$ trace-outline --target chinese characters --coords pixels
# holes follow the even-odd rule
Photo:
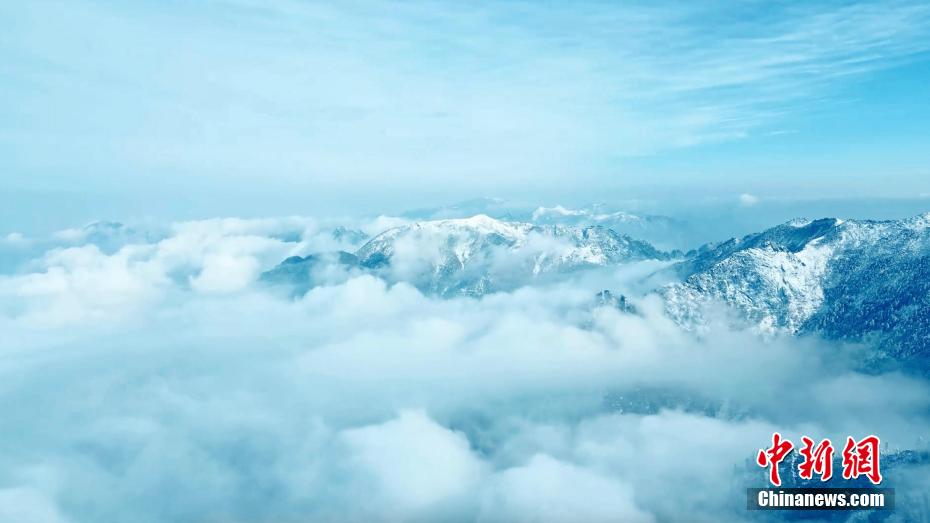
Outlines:
[[[880,441],[877,436],[870,435],[858,441],[849,436],[842,451],[842,477],[848,480],[864,476],[877,486],[882,480],[879,451]],[[815,445],[814,440],[804,435],[801,439],[802,445],[798,450],[802,460],[798,467],[798,476],[803,479],[812,480],[815,474],[823,481],[828,481],[833,475],[833,464],[834,448],[830,439],[824,439]],[[778,466],[794,448],[794,444],[789,440],[782,438],[781,434],[777,432],[773,434],[771,447],[759,451],[756,461],[760,467],[769,468],[769,480],[775,486],[781,486],[781,479]]]

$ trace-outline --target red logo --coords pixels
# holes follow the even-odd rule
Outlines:
[[[802,436],[802,441],[804,445],[799,451],[804,460],[799,466],[799,476],[804,479],[812,480],[814,472],[820,475],[821,481],[828,481],[832,476],[832,462],[834,450],[832,444],[829,439],[824,439],[814,449],[813,440],[806,436]]]
[[[880,442],[878,436],[870,435],[857,442],[852,437],[848,437],[842,456],[843,474],[844,479],[853,479],[864,474],[873,484],[878,484],[883,480],[880,472],[879,447]]]
[[[793,443],[787,440],[782,440],[781,435],[777,432],[773,434],[772,448],[760,450],[757,459],[757,464],[762,467],[770,467],[770,480],[773,485],[778,486],[782,484],[779,476],[778,465],[793,448]]]
[[[842,453],[843,479],[855,479],[861,475],[865,476],[874,484],[878,485],[882,480],[880,470],[879,451],[880,441],[877,436],[870,435],[856,442],[852,437],[848,438]],[[832,478],[834,449],[830,439],[824,439],[815,446],[811,438],[802,436],[803,447],[797,449],[803,460],[798,466],[799,478],[811,480],[816,473],[822,482]],[[782,486],[778,466],[795,446],[777,432],[773,434],[771,447],[759,451],[756,461],[759,467],[769,467],[770,482],[775,486]]]

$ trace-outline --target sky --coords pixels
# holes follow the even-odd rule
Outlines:
[[[381,212],[482,196],[500,196],[551,204],[610,200],[735,201],[745,194],[761,200],[874,198],[918,199],[930,196],[930,96],[930,6],[925,2],[384,2],[213,1],[207,2],[76,2],[6,2],[0,8],[0,192],[4,203],[0,218],[12,230],[54,228],[95,219],[159,218]]]
[[[389,283],[357,268],[325,263],[310,276],[321,283],[300,296],[266,284],[260,275],[291,257],[357,249],[366,238],[413,219],[403,210],[440,208],[452,202],[492,196],[554,208],[599,202],[686,218],[656,222],[696,243],[756,231],[793,216],[903,217],[930,209],[930,2],[860,2],[356,1],[226,0],[48,1],[0,2],[0,407],[4,429],[0,431],[0,520],[25,523],[261,521],[677,521],[747,521],[745,487],[765,485],[765,472],[751,461],[776,430],[793,440],[880,433],[885,452],[925,451],[930,430],[930,380],[894,369],[867,367],[870,346],[776,332],[763,336],[723,310],[710,309],[697,334],[673,322],[654,286],[666,283],[659,260],[594,269],[478,297],[436,297],[403,280]],[[888,522],[926,519],[930,464],[897,457],[884,469],[900,507]],[[442,239],[402,244],[392,268],[432,268]],[[594,303],[604,288],[629,299],[633,313]],[[908,229],[926,241],[926,219]],[[514,265],[494,263],[496,280]]]

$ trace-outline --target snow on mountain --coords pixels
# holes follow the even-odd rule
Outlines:
[[[703,247],[675,267],[684,281],[661,288],[669,315],[684,325],[694,325],[700,322],[707,305],[718,301],[731,306],[764,331],[783,331],[796,334],[817,332],[829,338],[873,342],[889,356],[900,359],[930,357],[930,213],[909,220],[885,221],[824,219],[816,220],[794,220],[760,233]]]
[[[680,280],[660,288],[669,315],[682,325],[694,327],[705,321],[708,308],[723,302],[764,332],[817,333],[829,338],[870,343],[892,359],[930,359],[930,213],[906,220],[888,221],[821,219],[797,219],[761,232],[702,247],[671,268]],[[322,282],[361,271],[372,273],[391,282],[408,282],[424,292],[439,296],[480,295],[553,279],[586,268],[610,266],[641,260],[668,260],[679,256],[599,225],[543,224],[500,220],[481,214],[466,218],[421,221],[395,227],[376,235],[354,252],[290,258],[262,276],[263,281],[294,286],[302,291]],[[544,208],[535,217],[555,214],[577,219],[581,214],[566,208]]]
[[[500,221],[482,214],[468,218],[420,222],[386,231],[360,248],[356,254],[363,266],[374,268],[385,266],[384,272],[391,279],[410,282],[427,292],[445,296],[458,294],[475,295],[514,287],[545,275],[569,272],[587,267],[604,266],[646,259],[667,259],[669,255],[659,251],[648,244],[602,227],[541,226],[527,223]]]
[[[479,215],[485,215],[502,221],[531,223],[535,225],[603,226],[616,232],[634,237],[668,250],[694,247],[694,235],[689,224],[671,217],[651,214],[634,214],[607,204],[594,204],[578,208],[570,208],[557,204],[550,207],[523,204],[499,198],[477,198],[445,206],[413,210],[403,213],[404,217],[422,221],[427,220],[461,219]]]
[[[526,206],[502,198],[492,197],[483,197],[466,200],[443,206],[415,209],[404,212],[401,216],[410,219],[424,221],[467,218],[478,215],[486,215],[497,219],[509,221],[521,221],[530,215]]]
[[[644,218],[639,216],[622,211],[599,211],[596,206],[592,209],[569,209],[559,205],[552,207],[545,207],[541,206],[532,212],[532,220],[536,223],[542,223],[546,221],[563,221],[570,218],[577,218],[581,220],[599,222],[611,221],[614,222],[641,222],[648,221],[651,217]]]
[[[354,246],[361,245],[364,241],[368,239],[368,235],[363,231],[355,229],[350,229],[344,226],[337,226],[330,233],[334,240],[347,243]]]
[[[622,234],[630,235],[666,249],[676,249],[688,246],[691,239],[690,226],[682,221],[666,216],[645,214],[641,215],[615,209],[604,204],[596,204],[584,208],[574,209],[556,205],[552,207],[537,207],[530,216],[532,223],[540,225],[562,225],[585,226],[600,225]]]
[[[541,226],[528,223],[501,221],[485,215],[477,215],[469,218],[423,221],[390,229],[373,238],[355,252],[352,263],[344,262],[348,257],[342,256],[339,263],[372,272],[390,281],[402,281],[411,283],[425,292],[441,296],[480,295],[493,291],[510,289],[557,274],[562,274],[586,268],[606,266],[647,259],[669,259],[670,255],[656,249],[649,244],[598,226],[580,227],[555,225]],[[314,255],[305,259],[290,259],[263,275],[263,280],[275,283],[286,282],[305,285],[312,279],[304,273],[316,269],[324,259]]]

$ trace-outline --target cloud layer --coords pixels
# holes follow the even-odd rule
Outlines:
[[[294,218],[281,220],[215,220],[174,224],[161,239],[118,246],[108,255],[94,244],[55,248],[0,281],[4,341],[0,363],[0,404],[6,428],[0,438],[0,515],[20,522],[189,521],[445,520],[450,521],[677,521],[686,513],[691,521],[748,521],[742,489],[765,478],[749,461],[775,430],[795,438],[801,433],[834,438],[878,432],[890,450],[918,448],[930,425],[930,384],[898,374],[864,375],[851,370],[856,348],[831,346],[814,340],[770,339],[712,324],[701,339],[684,332],[663,316],[656,296],[638,298],[639,315],[591,305],[594,291],[606,285],[629,293],[640,276],[633,267],[472,299],[430,299],[403,282],[392,286],[371,276],[346,276],[292,301],[255,284],[256,272],[286,255],[328,247],[332,239],[318,221]],[[907,470],[885,472],[899,487],[899,507],[926,487],[926,476]]]

